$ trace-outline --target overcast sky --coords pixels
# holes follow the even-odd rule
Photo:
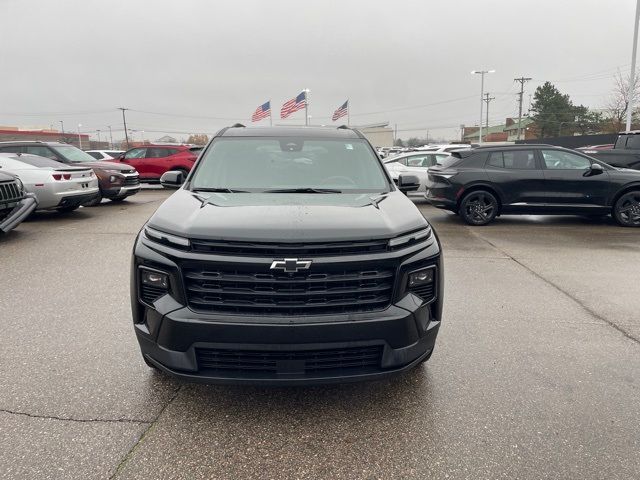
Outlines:
[[[257,106],[271,98],[275,116],[284,102],[309,87],[312,123],[331,123],[331,112],[349,98],[352,125],[387,121],[397,125],[399,137],[434,135],[457,139],[460,124],[477,124],[479,113],[480,78],[469,73],[475,69],[496,69],[486,79],[485,90],[497,98],[490,105],[490,122],[497,123],[517,114],[515,77],[526,76],[535,79],[526,85],[525,104],[537,85],[549,79],[576,102],[595,108],[605,106],[617,68],[629,73],[635,0],[389,0],[385,1],[333,0],[253,0],[231,1],[180,0],[0,0],[0,125],[58,128],[62,119],[66,130],[105,131],[111,124],[115,138],[123,137],[119,106],[127,107],[128,128],[145,132],[145,138],[152,140],[167,132],[180,137],[192,132],[210,133],[237,120],[246,123]],[[297,112],[288,120],[276,123],[304,123],[304,112]]]

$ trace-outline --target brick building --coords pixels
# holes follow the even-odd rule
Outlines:
[[[0,126],[0,141],[43,141],[68,143],[80,147],[79,136],[81,140],[83,149],[87,149],[94,148],[90,145],[97,142],[90,142],[89,135],[70,132],[62,132],[55,130],[25,130],[14,127]],[[108,142],[99,142],[102,144],[108,145]]]

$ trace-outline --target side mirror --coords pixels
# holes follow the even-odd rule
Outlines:
[[[162,187],[170,189],[177,189],[181,187],[184,182],[183,172],[179,171],[167,171],[161,176],[160,181]]]
[[[122,161],[126,160],[125,159],[125,154],[123,153],[121,154],[117,157],[117,160]]]
[[[399,175],[398,180],[398,186],[399,190],[405,193],[412,191],[414,191],[418,189],[420,185],[420,181],[418,177],[414,175]]]
[[[584,176],[592,176],[602,174],[604,171],[603,166],[597,163],[592,163],[590,168],[588,168],[584,174]]]

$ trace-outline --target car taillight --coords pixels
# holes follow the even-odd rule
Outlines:
[[[66,180],[70,180],[71,178],[71,174],[63,174],[63,178]]]
[[[52,175],[55,181],[56,180],[62,180],[62,174],[52,174]]]

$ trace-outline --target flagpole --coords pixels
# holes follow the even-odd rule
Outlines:
[[[350,101],[348,98],[347,103],[347,126],[350,126]]]
[[[270,116],[269,114],[270,122],[270,126],[272,126],[272,111],[271,100],[269,100],[269,108]]]
[[[308,113],[309,99],[308,95],[309,91],[310,90],[306,88],[304,89],[305,95],[305,125],[308,126]]]

